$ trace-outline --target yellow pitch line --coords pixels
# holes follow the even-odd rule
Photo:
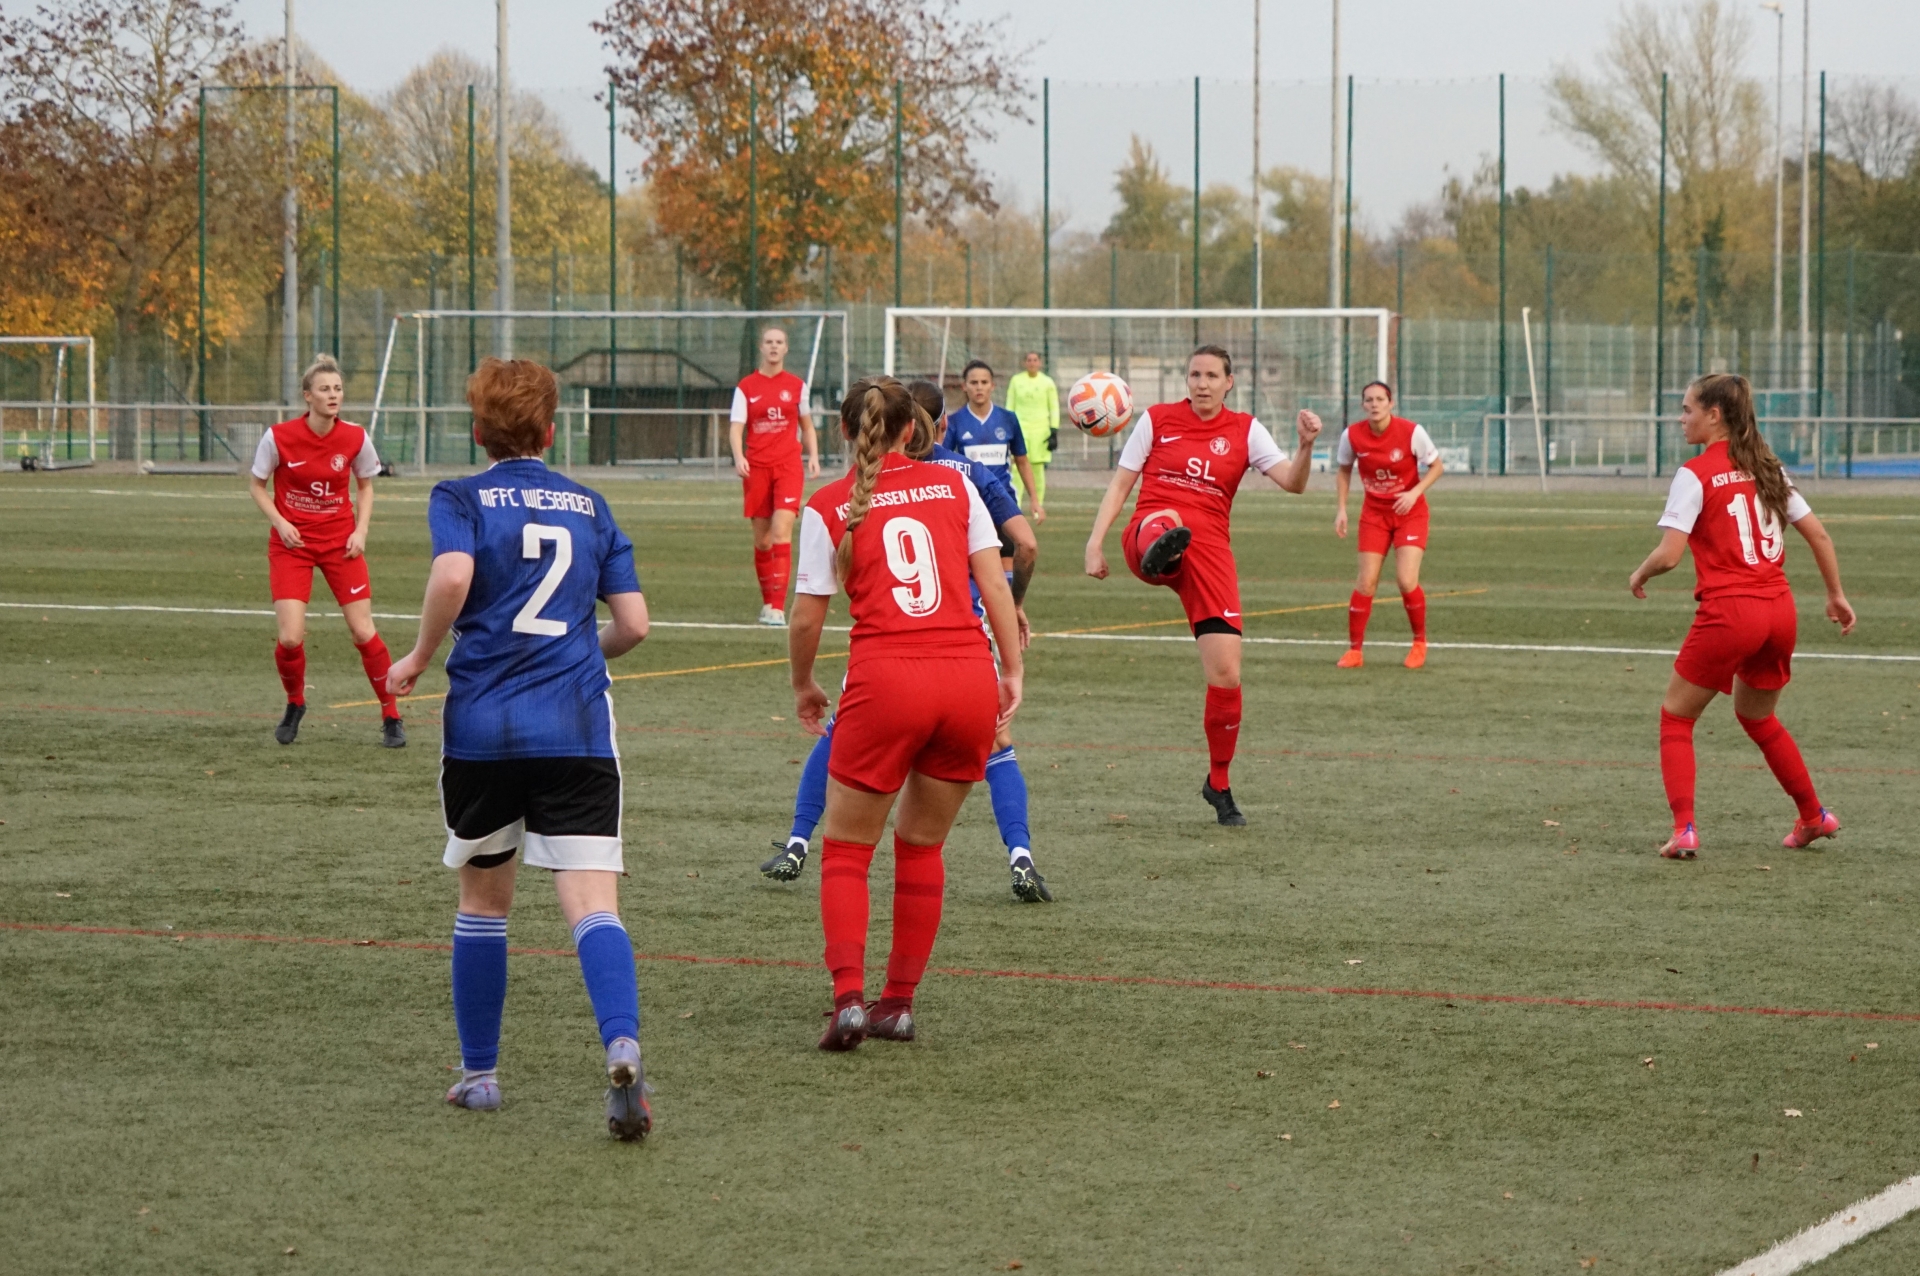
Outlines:
[[[1123,631],[1144,628],[1188,624],[1184,618],[1047,632],[1035,635],[1039,637],[1076,635]],[[1339,602],[1259,611],[1244,613],[1242,619],[1347,608],[1349,603]],[[1484,594],[1488,589],[1480,589],[1449,591],[1428,595],[1429,599]]]
[[[787,658],[783,658],[627,674],[613,675],[610,680],[615,682],[779,665],[788,664]],[[400,697],[402,703],[444,700],[447,693]],[[339,709],[379,705],[378,699],[328,705],[329,709]],[[819,653],[816,659],[825,660],[847,657],[847,652]]]

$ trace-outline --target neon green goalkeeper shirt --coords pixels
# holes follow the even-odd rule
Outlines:
[[[1060,414],[1059,394],[1055,382],[1044,373],[1030,375],[1024,370],[1013,375],[1008,381],[1005,405],[1019,419],[1030,464],[1048,464],[1051,458],[1050,440],[1053,432],[1059,428]]]

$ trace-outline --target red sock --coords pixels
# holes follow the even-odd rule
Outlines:
[[[390,654],[381,637],[377,634],[365,644],[355,644],[362,660],[363,668],[374,691],[380,702],[383,718],[400,718],[400,713],[396,699],[388,689],[387,679],[391,664]]]
[[[941,844],[922,846],[904,842],[897,833],[894,840],[895,870],[893,937],[882,998],[891,1007],[910,1004],[928,962],[941,922],[945,878]]]
[[[1240,687],[1224,688],[1208,685],[1203,720],[1210,761],[1208,784],[1217,791],[1226,791],[1230,788],[1229,767],[1235,753],[1242,716],[1242,692]]]
[[[275,643],[275,664],[289,703],[300,705],[305,705],[305,683],[306,661],[303,643],[292,647]]]
[[[760,603],[765,603],[769,606],[779,606],[774,601],[774,551],[770,549],[756,549],[753,553],[753,573],[760,583]]]
[[[1759,748],[1774,776],[1797,806],[1799,818],[1803,821],[1819,820],[1822,808],[1809,773],[1793,737],[1774,714],[1758,721],[1736,715],[1740,723]]]
[[[1696,767],[1693,738],[1696,720],[1677,716],[1662,708],[1660,716],[1660,759],[1662,775],[1676,830],[1694,821]]]
[[[1360,649],[1363,645],[1373,603],[1373,597],[1355,591],[1350,595],[1349,610],[1349,626],[1350,646],[1356,650]]]
[[[821,851],[820,904],[825,943],[824,960],[832,975],[837,1008],[860,1000],[863,994],[865,950],[869,918],[868,873],[876,847],[826,838]]]
[[[771,564],[772,596],[769,601],[775,608],[783,608],[791,572],[792,546],[790,542],[773,544],[771,551]]]
[[[1423,590],[1416,586],[1413,590],[1403,595],[1403,603],[1406,609],[1414,641],[1422,643],[1426,642],[1426,600]]]

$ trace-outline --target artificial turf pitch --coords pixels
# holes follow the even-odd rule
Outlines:
[[[1802,659],[1781,710],[1846,832],[1808,852],[1779,848],[1793,812],[1721,701],[1700,727],[1702,859],[1665,863],[1655,713],[1670,662],[1661,656],[1437,649],[1423,672],[1398,667],[1405,618],[1385,585],[1366,670],[1335,671],[1336,646],[1249,645],[1237,793],[1251,826],[1220,830],[1201,800],[1200,676],[1189,642],[1036,639],[1016,732],[1052,907],[1015,904],[984,791],[969,802],[949,843],[946,920],[918,1006],[920,1041],[822,1056],[816,866],[791,887],[753,871],[785,826],[804,750],[772,632],[659,627],[616,675],[749,665],[615,683],[627,785],[625,917],[641,954],[754,961],[641,960],[643,1033],[658,1129],[643,1147],[606,1140],[596,1031],[549,885],[524,872],[502,1054],[503,1111],[471,1115],[440,1102],[457,1054],[446,985],[454,877],[439,866],[435,702],[411,705],[407,751],[378,749],[366,686],[339,620],[312,622],[310,713],[296,747],[271,742],[280,700],[265,616],[0,608],[0,1038],[0,1267],[23,1271],[663,1271],[1714,1272],[1920,1168],[1915,734],[1920,664]],[[1691,614],[1689,564],[1638,603],[1623,582],[1653,540],[1659,492],[1503,494],[1440,486],[1426,576],[1434,641],[1674,648]],[[0,477],[0,601],[265,610],[264,525],[232,480],[46,475]],[[656,621],[750,620],[758,602],[733,487],[699,482],[610,482]],[[1354,544],[1331,536],[1329,494],[1248,493],[1236,514],[1245,606],[1250,637],[1341,638]],[[1805,545],[1790,536],[1805,652],[1920,653],[1911,502],[1825,490],[1813,498],[1835,535],[1862,628],[1843,644],[1828,629]],[[1040,633],[1174,619],[1170,594],[1078,571],[1095,492],[1057,489],[1029,609]],[[371,551],[377,611],[411,612],[428,568],[424,483],[382,482]],[[1920,1268],[1920,1223],[1909,1219],[1828,1260],[1825,1273]],[[1376,995],[1381,990],[1907,1015],[1890,1020]],[[884,962],[889,870],[881,853],[869,961]],[[397,656],[414,626],[381,622]],[[1170,624],[1116,633],[1179,638]]]

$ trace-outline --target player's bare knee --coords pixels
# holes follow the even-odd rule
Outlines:
[[[279,645],[289,649],[295,649],[303,645],[305,636],[304,628],[295,631],[281,630],[277,639]]]

